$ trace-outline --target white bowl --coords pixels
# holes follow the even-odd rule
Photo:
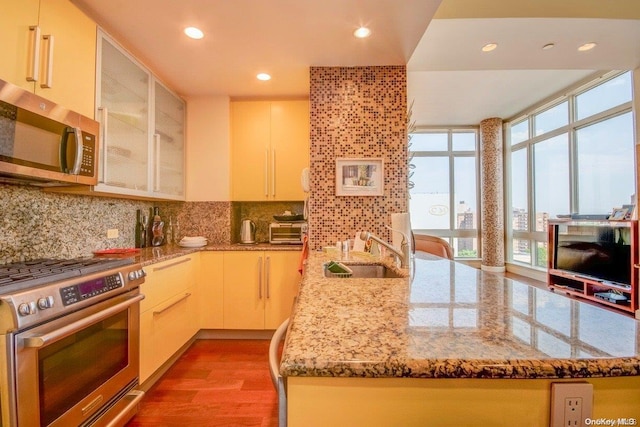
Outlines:
[[[205,241],[189,242],[184,242],[182,241],[178,243],[179,246],[184,247],[195,248],[199,247],[203,247],[207,245],[206,239]]]
[[[208,240],[205,237],[201,236],[186,236],[182,238],[180,242],[200,242]]]

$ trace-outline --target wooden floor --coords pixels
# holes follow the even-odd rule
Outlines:
[[[277,395],[273,387],[269,373],[268,358],[269,340],[197,340],[146,394],[142,401],[138,414],[128,423],[126,427],[184,427],[245,426],[278,427],[278,408]]]

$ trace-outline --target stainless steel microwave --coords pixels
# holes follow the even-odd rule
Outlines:
[[[97,185],[98,144],[99,122],[65,108],[10,83],[0,80],[0,182],[11,183],[27,183],[42,186],[52,186],[76,184]]]

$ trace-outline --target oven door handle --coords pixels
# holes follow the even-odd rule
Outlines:
[[[139,294],[106,309],[90,315],[80,320],[64,326],[50,333],[24,338],[23,343],[24,347],[29,348],[40,348],[67,337],[80,330],[105,319],[115,314],[144,299],[145,295]]]

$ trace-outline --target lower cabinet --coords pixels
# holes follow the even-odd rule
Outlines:
[[[200,254],[192,254],[152,265],[145,268],[147,275],[145,282],[141,287],[141,291],[146,297],[141,302],[140,337],[140,383],[147,379],[187,342],[192,338],[199,329],[197,315],[196,279],[198,263]]]
[[[223,329],[275,329],[289,316],[301,277],[297,268],[300,256],[299,252],[287,251],[239,251],[224,253],[223,268],[224,273],[223,286]]]
[[[198,290],[197,294],[198,316],[198,326],[202,329],[223,329],[223,252],[204,251],[200,253],[200,266],[198,274]]]
[[[145,267],[146,279],[140,290],[146,297],[141,301],[140,330],[140,383],[146,381],[186,343],[201,329],[276,329],[290,314],[301,278],[297,268],[301,253],[292,251],[237,251],[225,252],[203,251],[172,259]]]

